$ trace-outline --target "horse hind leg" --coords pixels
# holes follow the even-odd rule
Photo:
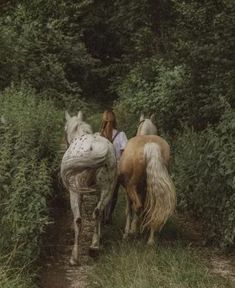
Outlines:
[[[93,254],[95,250],[96,252],[98,251],[100,247],[101,227],[101,223],[104,209],[110,201],[113,193],[115,182],[116,184],[115,178],[116,180],[115,175],[116,175],[115,170],[111,172],[106,169],[102,169],[99,174],[98,172],[97,179],[97,184],[100,190],[100,198],[98,203],[93,213],[93,217],[95,221],[95,227],[91,245],[90,248],[90,253]]]
[[[132,213],[131,203],[130,199],[127,194],[126,197],[126,219],[125,232],[123,236],[123,239],[127,239],[129,237],[131,225]]]
[[[160,224],[157,228],[155,227],[150,227],[150,232],[149,237],[147,243],[147,245],[152,246],[155,244],[155,231],[160,232],[162,229],[164,225],[164,223]]]
[[[155,244],[155,238],[154,240],[155,233],[155,229],[151,227],[150,230],[149,239],[148,237],[147,245],[152,246]]]
[[[133,210],[137,212],[142,206],[142,205],[139,195],[138,196],[137,186],[133,184],[128,184],[128,185],[126,190],[129,197],[131,199]]]
[[[100,248],[100,244],[101,230],[101,219],[98,215],[97,219],[95,219],[95,227],[94,232],[92,238],[92,242],[89,248],[89,252],[90,256],[94,257],[97,256]]]
[[[93,218],[95,221],[95,227],[90,248],[89,248],[91,257],[92,256],[96,256],[97,255],[100,248],[101,229],[101,224],[104,208],[108,203],[110,199],[107,196],[108,189],[103,189],[101,192],[101,196],[99,201],[93,213]]]
[[[102,217],[101,213],[102,214],[104,209],[105,209],[112,198],[117,181],[117,174],[116,167],[109,168],[108,166],[104,166],[106,167],[101,168],[97,174],[96,178],[97,180],[97,186],[100,192],[100,197],[97,205],[93,213],[93,218],[95,219],[99,216],[101,219]]]
[[[116,186],[115,186],[113,195],[110,201],[107,206],[106,206],[104,210],[103,221],[106,224],[111,224],[112,222],[112,216],[117,202],[118,196],[118,192],[120,185],[120,184],[117,180]]]
[[[133,215],[131,223],[130,234],[134,236],[137,234],[138,224],[139,218],[136,212],[134,211],[133,210]]]
[[[137,186],[133,184],[129,183],[126,190],[127,191],[127,195],[131,202],[132,214],[131,222],[130,226],[129,233],[130,234],[134,236],[137,232],[139,218],[138,215],[142,206],[142,204],[137,190]]]
[[[79,193],[75,193],[71,191],[70,192],[70,203],[73,214],[74,220],[74,231],[75,233],[74,244],[71,257],[69,262],[72,266],[81,264],[80,263],[79,254],[79,243],[82,225],[81,212],[81,206],[82,198],[80,194]]]

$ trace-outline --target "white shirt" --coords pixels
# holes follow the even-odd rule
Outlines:
[[[122,150],[124,150],[128,141],[126,135],[123,131],[118,132],[115,128],[113,131],[112,137],[114,140],[113,139],[113,143],[115,150],[115,152],[117,160],[119,160],[120,159]]]

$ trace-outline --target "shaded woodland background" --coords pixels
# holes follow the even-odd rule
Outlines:
[[[178,196],[178,210],[192,213],[208,229],[204,241],[226,248],[234,246],[235,226],[235,180],[234,176],[235,144],[234,50],[235,5],[233,0],[184,1],[176,0],[127,0],[99,0],[69,1],[24,0],[20,1],[0,1],[0,116],[4,116],[0,124],[0,186],[1,208],[0,263],[1,287],[23,287],[33,279],[42,236],[49,221],[48,201],[56,196],[55,181],[60,160],[58,152],[63,132],[63,111],[67,109],[73,112],[83,108],[89,122],[99,128],[100,114],[104,109],[113,107],[118,116],[120,128],[127,132],[129,138],[135,134],[139,113],[155,114],[160,133],[171,143],[173,151],[173,174]],[[20,279],[14,276],[19,267],[24,270]]]

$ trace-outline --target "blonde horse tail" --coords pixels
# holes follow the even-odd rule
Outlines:
[[[146,162],[147,189],[146,194],[143,213],[143,220],[141,226],[142,231],[147,227],[155,229],[160,231],[170,215],[172,215],[175,208],[176,203],[176,199],[175,188],[163,159],[161,151],[159,145],[155,143],[147,143],[144,147],[144,154]]]

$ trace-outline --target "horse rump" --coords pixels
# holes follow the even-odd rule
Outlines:
[[[88,171],[94,171],[104,165],[104,164],[107,159],[109,149],[107,144],[100,141],[96,141],[89,143],[90,144],[83,149],[81,149],[82,144],[84,147],[84,142],[80,143],[79,144],[80,140],[79,140],[72,143],[69,148],[64,155],[61,164],[61,177],[64,185],[68,190],[76,184],[81,182],[84,183],[84,181],[75,181],[79,174],[87,174]],[[79,151],[75,148],[80,144]]]

